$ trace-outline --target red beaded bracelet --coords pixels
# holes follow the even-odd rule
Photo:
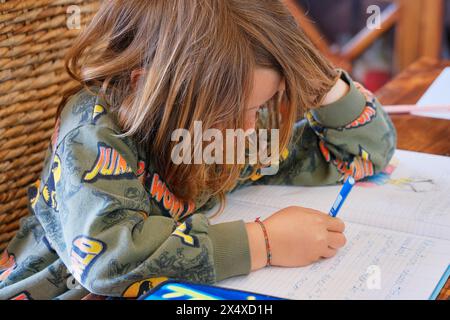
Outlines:
[[[272,261],[272,255],[269,240],[267,231],[264,224],[263,223],[260,219],[260,217],[255,218],[255,222],[259,224],[261,226],[264,236],[266,248],[267,258],[266,266],[270,266]]]

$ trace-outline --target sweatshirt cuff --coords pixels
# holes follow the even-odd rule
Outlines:
[[[238,221],[209,225],[209,235],[213,245],[213,249],[214,265],[216,273],[216,281],[220,281],[224,279],[239,275],[242,275],[250,273],[251,267],[251,263],[249,245],[247,233],[244,221]]]
[[[346,72],[342,70],[341,79],[348,83],[350,88],[346,95],[335,102],[315,109],[310,110],[311,113],[315,120],[325,127],[334,128],[342,127],[352,122],[358,118],[364,110],[366,103],[366,97],[358,90],[350,77]]]

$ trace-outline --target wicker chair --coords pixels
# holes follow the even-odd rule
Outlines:
[[[82,26],[91,19],[98,7],[100,0],[0,0],[0,251],[5,247],[19,227],[19,220],[28,214],[26,188],[37,179],[42,169],[43,159],[53,128],[56,108],[60,101],[62,92],[74,85],[64,70],[64,53],[80,30],[67,28],[67,10],[69,6],[76,5],[80,8],[81,22]]]

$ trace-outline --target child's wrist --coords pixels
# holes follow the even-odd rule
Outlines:
[[[250,252],[251,260],[251,270],[254,271],[262,268],[266,266],[267,262],[267,258],[266,245],[263,231],[260,225],[256,222],[252,222],[250,223],[246,223],[246,227],[249,243]]]
[[[269,239],[267,230],[264,223],[260,220],[260,217],[259,217],[254,221],[260,226],[264,236],[266,252],[266,266],[271,265],[272,263],[272,254]]]
[[[321,103],[321,105],[328,105],[338,101],[346,95],[350,89],[349,85],[344,81],[342,79],[338,79],[336,83],[326,95],[323,99]]]

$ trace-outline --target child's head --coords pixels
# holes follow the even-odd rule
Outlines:
[[[330,64],[318,54],[283,4],[277,0],[105,0],[91,23],[81,35],[68,53],[67,66],[70,74],[84,85],[98,84],[102,86],[111,110],[116,113],[123,130],[145,144],[155,163],[158,173],[162,175],[175,194],[186,199],[194,199],[203,192],[222,195],[236,183],[242,167],[237,165],[175,164],[171,161],[171,151],[176,143],[171,141],[172,131],[183,127],[193,133],[194,121],[202,121],[203,130],[211,128],[230,129],[254,127],[259,106],[266,105],[272,115],[269,126],[280,128],[280,150],[288,145],[294,121],[306,107],[315,107],[335,82],[337,74]]]

